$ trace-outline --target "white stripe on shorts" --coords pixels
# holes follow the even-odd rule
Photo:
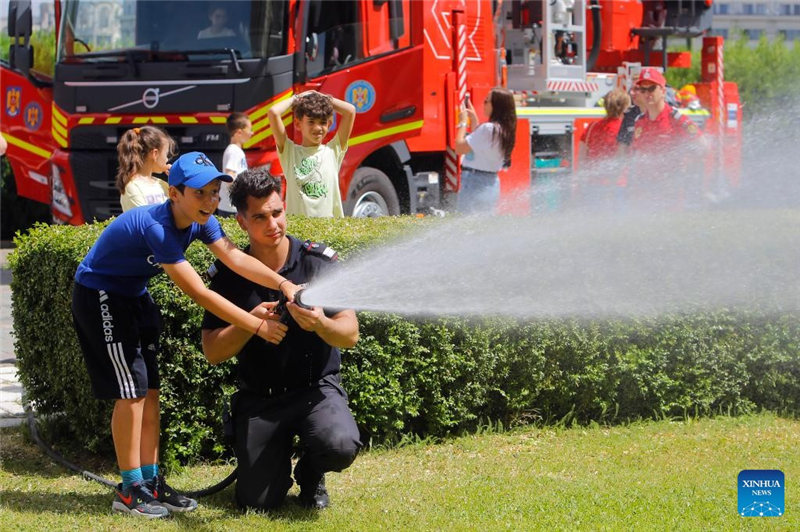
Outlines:
[[[127,387],[129,391],[129,398],[136,398],[136,388],[129,368],[125,359],[124,354],[122,342],[117,342],[115,345],[118,357],[121,362],[124,373],[124,378],[127,383]]]
[[[120,394],[121,398],[130,399],[135,398],[135,388],[131,374],[124,357],[123,352],[122,343],[118,342],[113,344],[107,344],[108,353],[116,375],[120,389]]]

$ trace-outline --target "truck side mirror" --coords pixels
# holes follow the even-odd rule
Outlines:
[[[319,46],[317,33],[312,32],[306,37],[305,50],[305,54],[307,59],[312,62],[316,60],[318,53]]]
[[[390,0],[389,10],[390,14],[389,26],[390,28],[390,37],[392,40],[396,40],[403,36],[405,32],[403,8],[401,0]]]
[[[33,65],[33,48],[30,43],[30,38],[32,30],[32,21],[31,0],[11,0],[9,3],[8,20],[8,33],[12,40],[9,50],[9,62],[11,67],[20,71],[27,75]]]
[[[397,40],[405,34],[405,30],[403,8],[401,0],[373,0],[373,5],[378,8],[382,7],[384,4],[389,3],[389,21],[390,39]]]

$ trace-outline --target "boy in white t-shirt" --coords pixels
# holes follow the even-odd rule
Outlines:
[[[344,217],[338,177],[340,167],[346,152],[356,113],[354,106],[342,100],[314,91],[307,91],[275,104],[269,111],[268,116],[286,181],[286,214],[302,215],[313,217]],[[294,112],[296,125],[300,130],[303,144],[299,145],[288,138],[281,116],[291,108]],[[337,136],[326,144],[321,144],[332,123],[334,111],[340,114]]]
[[[228,116],[226,124],[231,140],[223,155],[222,168],[223,172],[235,178],[239,174],[248,168],[245,154],[242,147],[253,135],[251,121],[245,113],[235,112]],[[220,192],[220,200],[218,208],[218,214],[225,215],[236,215],[236,208],[231,204],[229,195],[230,183],[223,183]]]

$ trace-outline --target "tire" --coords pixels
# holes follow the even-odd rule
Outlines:
[[[394,216],[400,214],[399,198],[390,179],[379,169],[368,167],[361,167],[354,172],[349,188],[344,208],[345,214],[354,217],[367,217]]]

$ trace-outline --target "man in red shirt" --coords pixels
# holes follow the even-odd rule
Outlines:
[[[693,122],[677,110],[666,103],[666,81],[663,75],[654,67],[644,67],[633,89],[638,92],[643,112],[635,122],[632,146],[634,153],[645,151],[652,153],[663,149],[665,144],[672,145],[684,140],[699,137],[699,130]]]
[[[702,175],[697,175],[696,162],[702,162],[703,141],[697,125],[666,102],[666,81],[662,73],[655,67],[643,67],[634,87],[642,113],[635,121],[631,151],[634,158],[630,183],[635,188],[634,197],[651,203],[655,201],[670,208],[685,207],[687,196],[697,193],[702,182]]]

